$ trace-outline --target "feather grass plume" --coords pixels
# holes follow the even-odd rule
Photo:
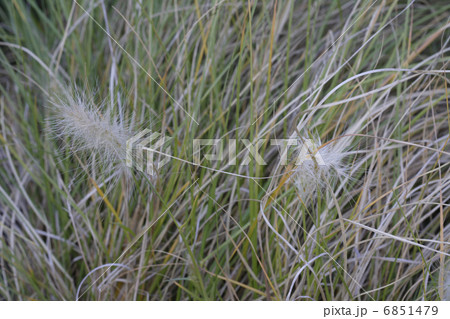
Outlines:
[[[300,198],[305,202],[312,200],[318,191],[323,191],[328,185],[332,185],[335,181],[350,177],[348,173],[349,167],[346,163],[346,158],[349,154],[345,151],[349,149],[348,140],[343,139],[335,140],[322,144],[320,137],[316,136],[312,136],[308,139],[302,138],[298,138],[298,145],[294,154],[296,161],[295,171],[291,178],[295,185]]]
[[[125,161],[126,159],[126,141],[132,134],[130,128],[120,120],[121,115],[114,115],[112,110],[106,100],[96,103],[96,93],[74,87],[70,89],[65,89],[52,95],[50,102],[52,117],[48,120],[50,130],[54,137],[64,140],[63,147],[69,150],[71,155],[86,154],[88,159],[87,163],[106,174],[119,174],[128,171]]]

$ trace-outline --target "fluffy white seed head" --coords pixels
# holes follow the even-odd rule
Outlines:
[[[349,169],[345,162],[348,153],[346,153],[347,145],[346,141],[339,140],[324,144],[323,145],[319,137],[311,138],[299,138],[297,149],[294,154],[295,164],[295,171],[291,178],[296,186],[299,195],[305,203],[313,198],[316,193],[324,189],[335,181],[348,177],[347,173]]]
[[[49,121],[49,127],[54,136],[61,138],[65,141],[64,147],[68,147],[72,154],[82,153],[87,153],[91,162],[89,164],[102,168],[105,173],[125,169],[126,151],[126,141],[131,135],[130,129],[123,123],[119,122],[119,116],[112,116],[112,110],[108,108],[108,104],[104,101],[98,104],[95,103],[95,94],[74,88],[54,94],[50,102],[51,111],[52,115]]]

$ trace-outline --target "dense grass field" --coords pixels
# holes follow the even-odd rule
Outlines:
[[[0,2],[0,300],[450,300],[450,170],[450,111],[449,107],[450,5],[448,1],[363,0],[359,1],[218,0],[166,1],[14,0]],[[145,152],[168,162],[151,173],[139,167],[139,148],[127,154],[127,140],[147,129],[167,137],[165,145]],[[293,139],[297,145],[284,148],[273,139]],[[198,154],[194,140],[215,140],[214,145],[202,145]],[[217,152],[223,144],[223,160],[203,156]],[[301,153],[308,139],[316,149]]]

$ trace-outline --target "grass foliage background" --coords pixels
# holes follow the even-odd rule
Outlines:
[[[13,0],[0,3],[0,300],[433,300],[450,299],[449,233],[448,214],[450,205],[448,72],[450,3],[446,1],[266,1],[201,1],[68,1]],[[155,178],[129,168],[126,173],[102,161],[102,151],[73,149],[73,136],[54,137],[47,127],[55,108],[51,101],[55,95],[70,95],[74,86],[105,116],[135,133],[145,128],[173,137],[170,143],[174,157],[192,161],[192,139],[249,139],[288,138],[294,134],[318,136],[323,143],[346,139],[347,175],[332,181],[307,201],[295,186],[296,179],[303,179],[301,170],[291,176],[287,167],[279,166],[279,154],[266,142],[259,150],[269,165],[227,166],[225,162],[203,161],[204,169],[172,158]],[[243,144],[238,142],[238,163],[249,153]]]

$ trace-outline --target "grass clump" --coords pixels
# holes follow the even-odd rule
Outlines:
[[[445,1],[192,1],[16,1],[0,3],[0,299],[8,300],[448,300],[449,210],[450,197],[449,158],[450,113],[448,100],[449,4]],[[171,159],[153,177],[125,165],[127,139],[145,128],[170,137]],[[317,167],[315,161],[282,165],[278,149],[268,139],[304,139],[312,136],[329,168]],[[192,158],[194,139],[221,139],[226,146],[236,139],[236,165],[202,158],[201,167]],[[267,165],[259,165],[242,139],[254,144]],[[203,146],[202,151],[213,152],[214,146]],[[234,154],[226,147],[224,157]],[[238,165],[250,158],[248,165]]]

